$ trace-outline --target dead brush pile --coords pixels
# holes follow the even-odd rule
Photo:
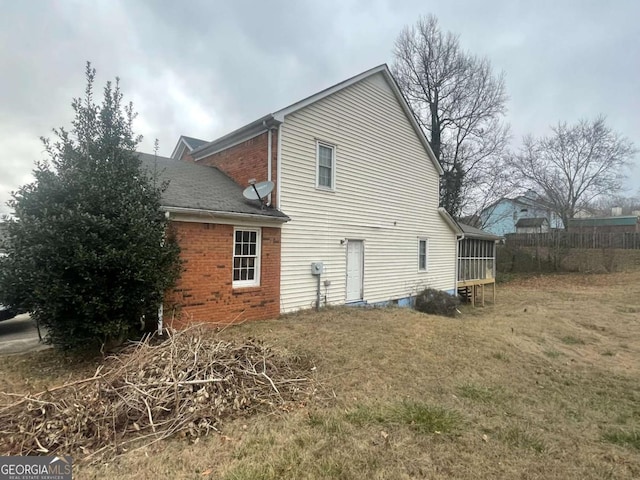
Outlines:
[[[195,439],[210,432],[217,432],[223,419],[249,415],[258,411],[269,412],[287,410],[305,402],[314,391],[310,361],[281,354],[255,340],[238,343],[222,341],[209,329],[192,328],[170,335],[164,342],[158,343],[148,338],[127,348],[116,356],[108,357],[92,377],[62,385],[36,394],[20,395],[3,393],[3,404],[0,408],[0,455],[69,454],[86,459],[116,454],[153,443],[176,434]]]

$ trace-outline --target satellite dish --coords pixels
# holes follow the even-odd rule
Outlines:
[[[271,181],[261,181],[263,182],[253,183],[243,190],[243,195],[247,200],[256,200],[260,201],[267,196],[273,191],[275,184]]]

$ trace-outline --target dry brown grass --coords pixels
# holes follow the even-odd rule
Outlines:
[[[314,403],[288,414],[258,416],[226,424],[222,434],[203,438],[192,446],[178,438],[118,458],[109,464],[79,466],[75,478],[210,478],[230,480],[266,479],[405,479],[418,478],[625,479],[640,478],[640,272],[603,275],[564,275],[517,279],[498,288],[498,306],[473,309],[465,307],[461,319],[437,318],[402,309],[329,309],[319,313],[306,312],[271,321],[252,323],[224,331],[223,337],[255,337],[285,350],[313,357],[323,389]],[[20,378],[11,380],[16,373],[6,361],[2,368],[3,385],[24,388],[32,365],[51,353],[39,352],[21,359]]]

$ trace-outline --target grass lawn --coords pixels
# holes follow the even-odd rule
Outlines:
[[[463,307],[463,315],[457,319],[428,316],[405,309],[328,309],[319,313],[303,312],[276,320],[246,324],[223,331],[223,337],[256,337],[289,351],[311,356],[316,364],[313,373],[320,385],[315,399],[289,412],[225,423],[222,434],[205,437],[191,445],[181,437],[121,456],[105,464],[79,465],[73,478],[206,478],[230,480],[319,479],[505,478],[510,479],[640,479],[640,272],[603,275],[563,275],[518,279],[498,287],[498,305],[479,308]],[[0,387],[5,391],[33,391],[93,372],[95,365],[70,363],[49,350],[2,359]]]

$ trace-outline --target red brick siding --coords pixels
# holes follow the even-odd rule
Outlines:
[[[173,222],[180,245],[183,264],[183,272],[174,290],[168,294],[165,300],[165,323],[180,328],[191,322],[228,323],[279,317],[280,309],[280,241],[281,237],[279,228],[261,227],[261,262],[260,287],[232,288],[232,259],[234,226],[230,225],[181,222]]]
[[[263,181],[268,179],[268,132],[259,135],[237,145],[198,160],[197,163],[216,167],[223,171],[238,184],[243,187],[248,186],[248,180],[253,178],[257,181]],[[275,129],[272,133],[272,181],[276,184],[277,160],[277,138],[278,134]],[[272,197],[272,205],[275,205],[275,188]]]
[[[191,162],[195,162],[194,161],[190,153],[190,150],[187,148],[185,148],[180,158],[181,161]]]

